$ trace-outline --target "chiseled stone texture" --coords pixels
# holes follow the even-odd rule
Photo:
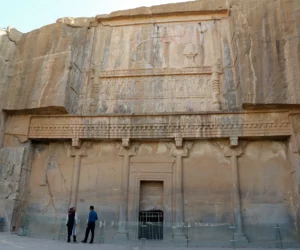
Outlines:
[[[47,107],[61,107],[70,112],[76,112],[75,104],[78,97],[78,91],[74,85],[69,82],[74,82],[73,78],[76,73],[72,71],[73,66],[72,62],[75,58],[81,42],[85,41],[85,35],[86,31],[83,29],[73,29],[64,25],[56,24],[46,26],[23,35],[15,34],[17,31],[13,29],[7,29],[7,35],[1,35],[0,59],[1,69],[1,103],[2,109],[11,110],[20,110]]]
[[[273,227],[277,223],[292,231],[294,211],[293,204],[292,178],[290,174],[290,168],[286,153],[286,144],[279,141],[260,141],[258,142],[247,142],[244,147],[244,152],[239,158],[243,212],[245,223],[244,227],[249,239],[269,239],[273,236],[264,232],[273,232]],[[190,224],[190,234],[191,244],[202,240],[214,239],[208,237],[216,237],[220,240],[226,242],[230,237],[231,232],[228,228],[232,221],[231,172],[229,158],[225,157],[221,145],[224,141],[194,141],[189,157],[183,159],[184,211],[185,221]],[[65,215],[68,205],[72,179],[73,161],[69,154],[70,144],[61,142],[53,142],[49,143],[35,143],[31,173],[28,187],[27,204],[27,213],[31,218],[30,231],[32,236],[39,235],[46,237],[57,238],[60,230],[60,221]],[[81,220],[79,230],[79,235],[83,235],[85,227],[86,212],[89,205],[93,204],[100,215],[100,220],[104,223],[105,241],[111,241],[116,231],[118,222],[118,214],[121,198],[122,157],[116,144],[111,142],[92,142],[87,152],[87,157],[82,158],[77,210]],[[170,154],[170,146],[166,142],[140,143],[135,156],[131,157],[131,175],[134,175],[135,171],[146,178],[151,170],[161,176],[168,170],[167,161],[174,158]],[[175,209],[171,202],[170,206],[164,204],[166,216]],[[130,195],[139,195],[134,192],[134,182],[130,182]],[[133,225],[132,238],[136,232]],[[286,235],[283,237],[293,237],[293,235]],[[164,194],[169,193],[166,188]],[[99,227],[96,234],[100,234]],[[47,227],[42,225],[47,223]]]
[[[93,18],[60,18],[56,24],[52,24],[22,35],[12,28],[8,29],[8,35],[1,35],[0,59],[1,69],[1,105],[3,109],[18,110],[46,107],[60,107],[69,112],[78,114],[123,113],[136,113],[214,110],[220,108],[224,110],[241,109],[243,103],[292,104],[299,103],[300,94],[299,85],[299,30],[296,24],[300,22],[298,0],[263,1],[217,0],[215,1],[199,1],[158,6],[115,12],[108,15],[100,15]],[[211,73],[190,77],[170,75],[166,76],[153,76],[147,79],[139,79],[116,77],[101,77],[102,70],[158,69],[175,68],[175,71],[187,67],[195,67],[208,66],[213,68],[217,63],[220,67],[219,76],[209,77]],[[192,85],[187,89],[173,89],[173,85],[179,81]],[[219,88],[212,88],[213,79],[219,80]],[[153,93],[163,98],[157,101],[153,99]],[[153,23],[151,15],[156,17],[157,23]],[[124,81],[130,86],[124,90]],[[132,72],[125,72],[128,78]],[[200,82],[200,88],[194,88]],[[140,86],[147,83],[148,87]],[[179,23],[180,18],[185,20]]]
[[[79,236],[84,233],[87,207],[93,203],[101,218],[95,233],[100,240],[111,241],[120,230],[119,220],[129,218],[127,227],[129,239],[136,239],[139,204],[161,207],[161,203],[147,204],[139,195],[139,182],[145,180],[163,180],[163,194],[146,199],[156,201],[163,198],[165,226],[165,239],[172,239],[173,227],[183,222],[188,226],[190,243],[195,243],[215,237],[228,244],[232,236],[229,226],[239,214],[243,219],[244,232],[249,240],[269,240],[274,238],[274,225],[279,224],[286,230],[283,238],[288,241],[299,238],[300,212],[299,186],[300,180],[299,158],[300,140],[299,110],[300,98],[300,51],[299,40],[300,6],[297,0],[213,0],[202,0],[120,11],[88,18],[61,18],[55,23],[24,34],[11,27],[0,31],[0,216],[5,218],[11,229],[28,227],[32,236],[59,238],[65,229],[61,221],[65,216],[71,200],[76,203],[80,219]],[[243,111],[243,108],[264,108],[264,104],[273,110]],[[240,181],[239,190],[231,191],[235,188],[232,174]],[[76,181],[79,177],[78,198]],[[128,193],[121,190],[128,185]],[[30,217],[29,223],[25,215]],[[284,107],[282,111],[275,110]]]

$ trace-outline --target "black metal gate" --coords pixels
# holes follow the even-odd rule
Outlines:
[[[163,238],[163,211],[157,210],[153,210],[151,211],[141,211],[139,214],[139,239],[156,240],[162,240]]]

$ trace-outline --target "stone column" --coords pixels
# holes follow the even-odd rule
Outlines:
[[[174,183],[175,187],[173,187],[175,198],[175,218],[173,230],[173,237],[174,241],[186,241],[186,237],[184,233],[183,226],[184,228],[184,205],[183,182],[183,162],[182,158],[184,157],[188,157],[189,155],[189,149],[191,149],[192,145],[191,143],[186,143],[183,148],[183,146],[182,139],[175,138],[175,142],[176,148],[174,146],[171,150],[171,155],[176,157],[176,163],[175,168],[173,172],[174,180],[173,185]]]
[[[300,203],[300,148],[300,116],[299,112],[289,116],[290,123],[292,124],[292,128],[293,132],[288,141],[288,153],[290,164],[290,174],[292,179],[293,187],[293,200],[294,206],[293,217],[294,221],[295,229],[298,235],[300,235],[300,206],[296,205]]]
[[[224,153],[226,157],[230,157],[231,162],[232,184],[233,209],[234,215],[235,237],[236,243],[239,244],[248,243],[248,241],[244,234],[243,229],[242,214],[241,205],[240,192],[239,175],[238,162],[238,158],[243,152],[242,148],[238,146],[237,138],[236,138],[231,137],[230,140],[231,141],[230,148],[229,147],[225,147],[225,149]]]
[[[121,195],[122,195],[121,199],[121,203],[119,213],[119,225],[117,233],[115,237],[116,240],[127,240],[128,238],[127,224],[128,204],[128,194],[130,167],[130,157],[136,155],[136,147],[134,147],[130,148],[130,143],[129,139],[123,139],[122,142],[122,146],[118,146],[119,150],[119,155],[123,157],[122,182],[121,186],[122,190]]]
[[[76,148],[72,147],[71,150],[70,156],[75,158],[74,161],[73,177],[72,182],[71,192],[70,207],[76,207],[77,203],[78,191],[80,174],[81,162],[81,158],[87,156],[87,151],[86,147],[78,148]]]

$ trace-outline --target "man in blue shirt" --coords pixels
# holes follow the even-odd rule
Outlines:
[[[89,231],[91,231],[91,237],[90,244],[92,244],[94,239],[94,235],[95,223],[98,218],[97,214],[94,210],[94,206],[90,206],[90,210],[87,223],[86,231],[84,241],[83,239],[82,243],[87,243],[88,235],[89,235]]]

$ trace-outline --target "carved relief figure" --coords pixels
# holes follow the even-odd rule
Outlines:
[[[42,177],[40,185],[42,186],[46,186],[48,182],[47,177],[48,170],[55,168],[57,165],[57,164],[53,156],[49,156],[45,164],[44,172],[44,176],[43,174]]]
[[[200,22],[197,27],[198,33],[198,44],[199,58],[199,64],[202,65],[204,64],[204,34],[208,29],[207,24],[204,23],[206,22]]]
[[[9,160],[7,164],[6,172],[5,175],[4,179],[6,180],[8,177],[13,176],[13,175],[15,164]]]
[[[150,64],[149,51],[149,45],[151,30],[148,26],[146,27],[142,26],[141,30],[137,34],[136,41],[134,42],[135,44],[133,47],[132,59],[134,63],[134,68],[150,68],[154,67]]]

